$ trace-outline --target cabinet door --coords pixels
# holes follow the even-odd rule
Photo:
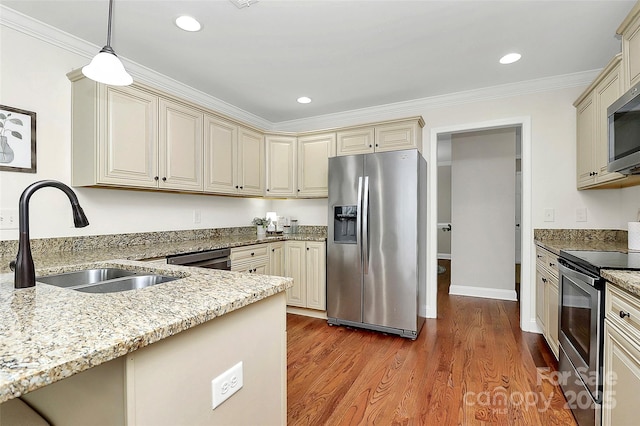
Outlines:
[[[320,310],[326,310],[326,259],[325,244],[320,242],[306,242],[306,255],[305,260],[307,291],[307,307]]]
[[[179,103],[161,99],[160,104],[159,158],[159,167],[160,173],[159,188],[199,191],[203,190],[202,164],[202,142],[203,112]]]
[[[316,135],[301,137],[298,140],[298,173],[297,187],[298,196],[303,197],[328,197],[328,158],[335,156],[336,138],[336,133],[330,133],[328,134]]]
[[[208,192],[234,194],[238,192],[237,176],[238,158],[237,152],[238,140],[238,130],[237,126],[229,122],[210,116],[205,116],[204,133],[204,191]]]
[[[602,407],[603,415],[603,425],[627,425],[638,424],[638,395],[640,395],[640,347],[629,337],[605,319],[604,364],[603,403]]]
[[[374,127],[368,127],[366,128],[362,128],[337,132],[337,156],[347,155],[369,153],[374,152]]]
[[[306,254],[305,243],[300,241],[287,241],[285,244],[285,267],[286,275],[294,279],[294,285],[287,290],[287,304],[292,306],[303,307],[307,306],[305,263]]]
[[[536,271],[536,318],[539,324],[542,329],[542,333],[546,335],[545,303],[545,291],[546,283],[548,280],[545,273],[538,267]]]
[[[157,132],[158,124],[158,98],[148,92],[132,87],[115,87],[100,85],[102,104],[100,119],[101,126],[98,130],[100,148],[98,161],[99,175],[99,183],[112,184],[120,186],[149,187],[154,188],[158,186],[157,178],[158,174],[158,154],[157,150],[158,138]]]
[[[239,194],[246,195],[264,195],[265,181],[265,170],[264,172],[265,156],[264,139],[262,134],[240,127],[238,137],[238,154],[239,158],[238,173]]]
[[[622,42],[625,77],[625,84],[622,89],[626,91],[632,86],[640,82],[640,16],[637,15],[629,21],[628,25],[624,30],[622,34]],[[634,7],[630,14],[634,13],[638,14],[638,8]]]
[[[296,137],[284,136],[267,136],[265,140],[267,164],[266,195],[273,196],[286,196],[293,197],[296,193],[295,179],[296,171]]]
[[[375,126],[375,151],[378,152],[417,148],[420,152],[422,149],[421,143],[418,145],[418,138],[421,142],[421,134],[422,130],[417,121],[412,123],[404,123]]]
[[[558,319],[559,313],[558,308],[559,304],[558,283],[556,279],[551,278],[546,282],[545,295],[545,320],[546,332],[545,336],[549,345],[557,360],[559,347],[558,342],[558,332],[559,326]]]
[[[270,243],[269,246],[270,272],[271,275],[280,276],[285,276],[284,269],[284,259],[285,255],[284,250],[284,242],[278,242],[276,243]]]
[[[608,162],[608,125],[607,108],[621,96],[622,92],[622,75],[620,63],[608,74],[604,80],[599,83],[595,90],[597,129],[595,145],[595,162],[597,174],[595,180],[599,183],[623,178],[624,176],[618,173],[608,172],[607,168]]]
[[[595,183],[595,174],[594,155],[596,131],[595,120],[595,110],[594,97],[591,95],[584,99],[577,107],[577,187],[581,188]]]

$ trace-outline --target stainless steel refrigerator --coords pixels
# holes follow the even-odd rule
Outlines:
[[[360,327],[399,335],[415,339],[424,323],[426,286],[426,225],[427,203],[427,163],[416,149],[329,158],[329,207],[327,249],[327,312],[329,324]]]

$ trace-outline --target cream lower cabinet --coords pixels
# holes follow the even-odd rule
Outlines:
[[[328,158],[336,156],[336,133],[332,133],[309,135],[298,137],[297,182],[297,196],[309,198],[318,197],[328,197]]]
[[[603,375],[604,379],[603,414],[603,425],[633,425],[638,424],[638,395],[640,395],[640,299],[612,285],[607,282],[605,317],[604,355]]]
[[[541,247],[537,247],[536,254],[536,319],[551,350],[557,359],[559,354],[559,344],[558,340],[559,322],[558,312],[559,302],[558,270],[557,261],[557,255]]]
[[[285,242],[275,242],[273,243],[269,243],[268,249],[269,251],[270,275],[279,276],[285,276],[284,269],[284,248]]]
[[[294,279],[294,286],[287,290],[287,304],[291,306],[321,310],[326,310],[326,257],[325,242],[286,241],[285,246],[285,275]]]
[[[296,187],[297,137],[285,136],[267,135],[265,139],[266,149],[267,174],[265,195],[272,196],[295,197],[297,192]]]
[[[162,98],[146,89],[134,86],[116,87],[102,85],[85,78],[73,80],[72,92],[72,186],[108,186],[198,191],[202,191],[202,112],[185,104]]]
[[[230,253],[231,267],[232,272],[233,271],[269,275],[270,273],[270,269],[269,244],[256,244],[258,245],[245,246],[237,248],[232,248]]]

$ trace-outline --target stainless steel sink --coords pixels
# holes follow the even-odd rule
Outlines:
[[[119,292],[143,288],[179,279],[175,277],[146,273],[148,272],[137,272],[116,268],[97,268],[92,269],[76,271],[46,276],[38,277],[36,281],[56,286],[75,290],[88,293],[106,293]]]
[[[89,293],[104,293],[119,292],[138,289],[171,281],[178,279],[179,278],[160,275],[139,275],[135,276],[119,279],[109,281],[93,285],[76,288],[77,291]]]
[[[82,285],[89,285],[113,279],[135,275],[137,272],[114,268],[99,268],[95,269],[91,269],[69,272],[53,275],[38,277],[36,281],[60,287],[74,287]]]

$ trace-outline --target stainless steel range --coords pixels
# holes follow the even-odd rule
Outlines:
[[[603,366],[602,356],[604,336],[604,296],[605,280],[600,277],[600,269],[640,269],[631,263],[627,253],[612,251],[560,251],[559,266],[559,344],[560,348],[559,355],[560,384],[576,420],[580,426],[600,425],[603,382],[602,370]]]

